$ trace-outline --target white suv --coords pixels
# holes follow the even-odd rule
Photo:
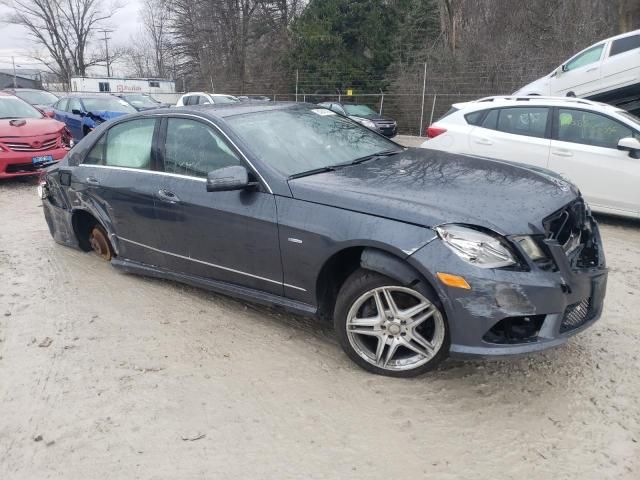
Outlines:
[[[632,217],[640,218],[640,119],[623,110],[604,104],[587,100],[570,98],[530,97],[491,97],[467,103],[454,104],[448,113],[427,129],[428,139],[420,147],[505,160],[550,169],[570,180],[580,188],[594,211]]]
[[[238,103],[241,101],[236,97],[231,95],[221,94],[214,94],[203,92],[190,92],[181,96],[178,100],[176,104],[177,107],[184,106],[190,106],[208,104],[223,104]]]
[[[616,98],[624,99],[628,97],[640,96],[640,30],[631,32],[607,39],[597,43],[580,52],[568,60],[548,75],[529,84],[517,91],[513,95],[547,95],[587,97],[593,99],[609,101]]]

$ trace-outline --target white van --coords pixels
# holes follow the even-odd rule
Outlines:
[[[636,95],[640,96],[640,29],[604,40],[593,45],[580,52],[565,62],[548,75],[529,84],[517,91],[513,95],[572,96],[607,101],[615,97],[622,98]]]

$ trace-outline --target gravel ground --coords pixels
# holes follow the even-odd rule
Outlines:
[[[601,321],[560,349],[508,361],[447,361],[434,373],[412,380],[389,379],[368,374],[354,366],[342,353],[329,326],[177,284],[120,273],[94,256],[60,246],[51,241],[32,180],[0,182],[0,479],[174,479],[308,479],[382,478],[495,479],[640,479],[640,358],[640,224],[607,218],[600,219],[611,272],[605,312]]]

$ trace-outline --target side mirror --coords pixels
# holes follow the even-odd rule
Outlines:
[[[636,159],[640,159],[640,142],[637,138],[630,137],[620,139],[617,146],[618,150],[625,151],[629,152],[629,157]]]
[[[563,64],[561,68],[562,72],[567,72],[568,70],[568,66],[565,64]]]
[[[72,109],[72,112],[74,115],[85,116],[84,112],[81,111],[77,109]]]
[[[236,165],[217,169],[208,173],[206,183],[206,188],[208,192],[228,191],[245,189],[256,186],[257,182],[250,181],[247,169],[243,166]]]

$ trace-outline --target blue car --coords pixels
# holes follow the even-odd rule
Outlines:
[[[120,116],[136,112],[135,108],[125,101],[110,95],[84,95],[80,96],[71,96],[63,97],[53,105],[54,117],[55,119],[65,123],[72,135],[75,141],[79,141],[101,123]]]

